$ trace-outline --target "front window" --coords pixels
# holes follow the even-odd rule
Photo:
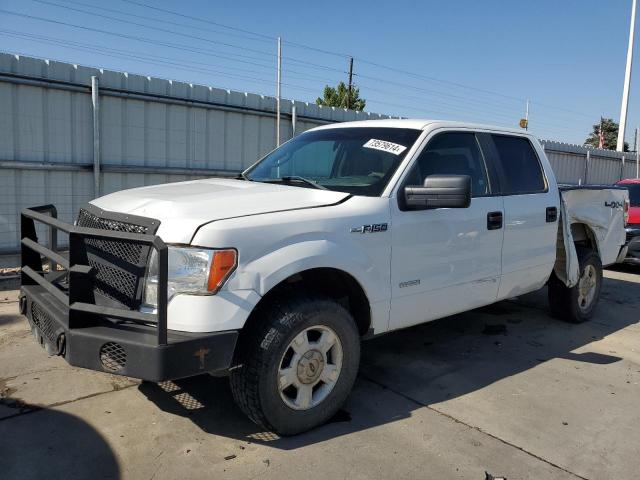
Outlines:
[[[347,128],[335,128],[306,132],[288,142],[265,157],[258,163],[243,174],[247,179],[255,181],[291,184],[297,186],[318,187],[358,195],[379,196],[422,131],[413,129],[372,127],[349,127]]]

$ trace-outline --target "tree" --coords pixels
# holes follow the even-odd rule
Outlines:
[[[348,86],[343,82],[340,81],[336,89],[327,85],[324,89],[323,98],[318,97],[316,101],[316,105],[353,109],[351,110],[361,111],[365,108],[366,100],[359,98],[359,89],[355,87],[352,87],[350,97],[348,93]],[[347,99],[349,99],[348,105],[347,103]]]
[[[604,149],[615,150],[617,146],[617,139],[619,128],[618,124],[610,118],[602,118],[600,122],[593,125],[593,130],[587,139],[585,140],[584,145],[598,148],[600,143],[600,128],[602,128],[602,132],[604,139],[603,145]],[[629,146],[627,142],[624,142],[624,151],[629,151]]]

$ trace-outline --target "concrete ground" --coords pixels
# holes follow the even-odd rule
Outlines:
[[[56,478],[175,478],[284,479],[298,477],[316,479],[485,478],[485,472],[510,479],[636,479],[640,470],[640,309],[640,270],[622,269],[608,272],[597,317],[583,325],[570,325],[551,319],[547,314],[546,291],[377,338],[364,344],[361,373],[349,401],[332,422],[309,433],[291,438],[280,438],[259,429],[243,417],[233,403],[226,379],[206,376],[158,385],[71,368],[60,357],[50,357],[32,340],[25,320],[17,315],[16,291],[0,293],[0,479]]]

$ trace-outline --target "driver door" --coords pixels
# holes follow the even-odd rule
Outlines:
[[[469,208],[441,208],[422,210],[403,210],[396,198],[391,200],[392,235],[391,287],[392,291],[390,329],[397,329],[447,316],[494,302],[497,297],[501,273],[501,255],[503,239],[503,198],[493,195],[491,178],[475,133],[450,131],[436,134],[417,157],[398,190],[397,196],[404,195],[404,185],[422,185],[427,175],[442,174],[469,175],[472,181],[472,199]]]

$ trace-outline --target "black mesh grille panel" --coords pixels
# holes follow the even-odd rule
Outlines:
[[[114,342],[108,342],[101,347],[99,354],[101,363],[106,370],[117,372],[121,370],[126,366],[127,356],[126,352],[123,346]]]
[[[135,264],[139,263],[141,255],[144,249],[144,245],[122,241],[108,240],[92,238],[85,239],[86,244],[94,248],[108,253],[126,261]],[[147,226],[137,225],[126,222],[101,218],[91,213],[84,209],[80,209],[77,225],[83,227],[105,230],[133,233],[145,234],[149,231]]]
[[[56,342],[55,333],[55,325],[53,321],[49,315],[36,303],[32,303],[31,310],[32,320],[39,329],[42,335],[48,339],[49,341],[54,343]]]
[[[86,250],[87,264],[97,270],[93,289],[95,293],[133,309],[137,308],[140,303],[140,288],[150,249],[147,245],[127,241],[96,238],[85,238],[84,242]],[[157,223],[142,225],[118,219],[106,218],[110,212],[104,212],[105,215],[98,215],[86,209],[80,209],[76,226],[96,229],[138,234],[153,234],[157,227]]]
[[[95,268],[97,272],[95,279],[95,288],[98,292],[107,297],[117,301],[125,305],[132,307],[135,299],[138,280],[138,276],[119,268],[115,268],[97,261],[94,259],[89,259],[89,265]]]

